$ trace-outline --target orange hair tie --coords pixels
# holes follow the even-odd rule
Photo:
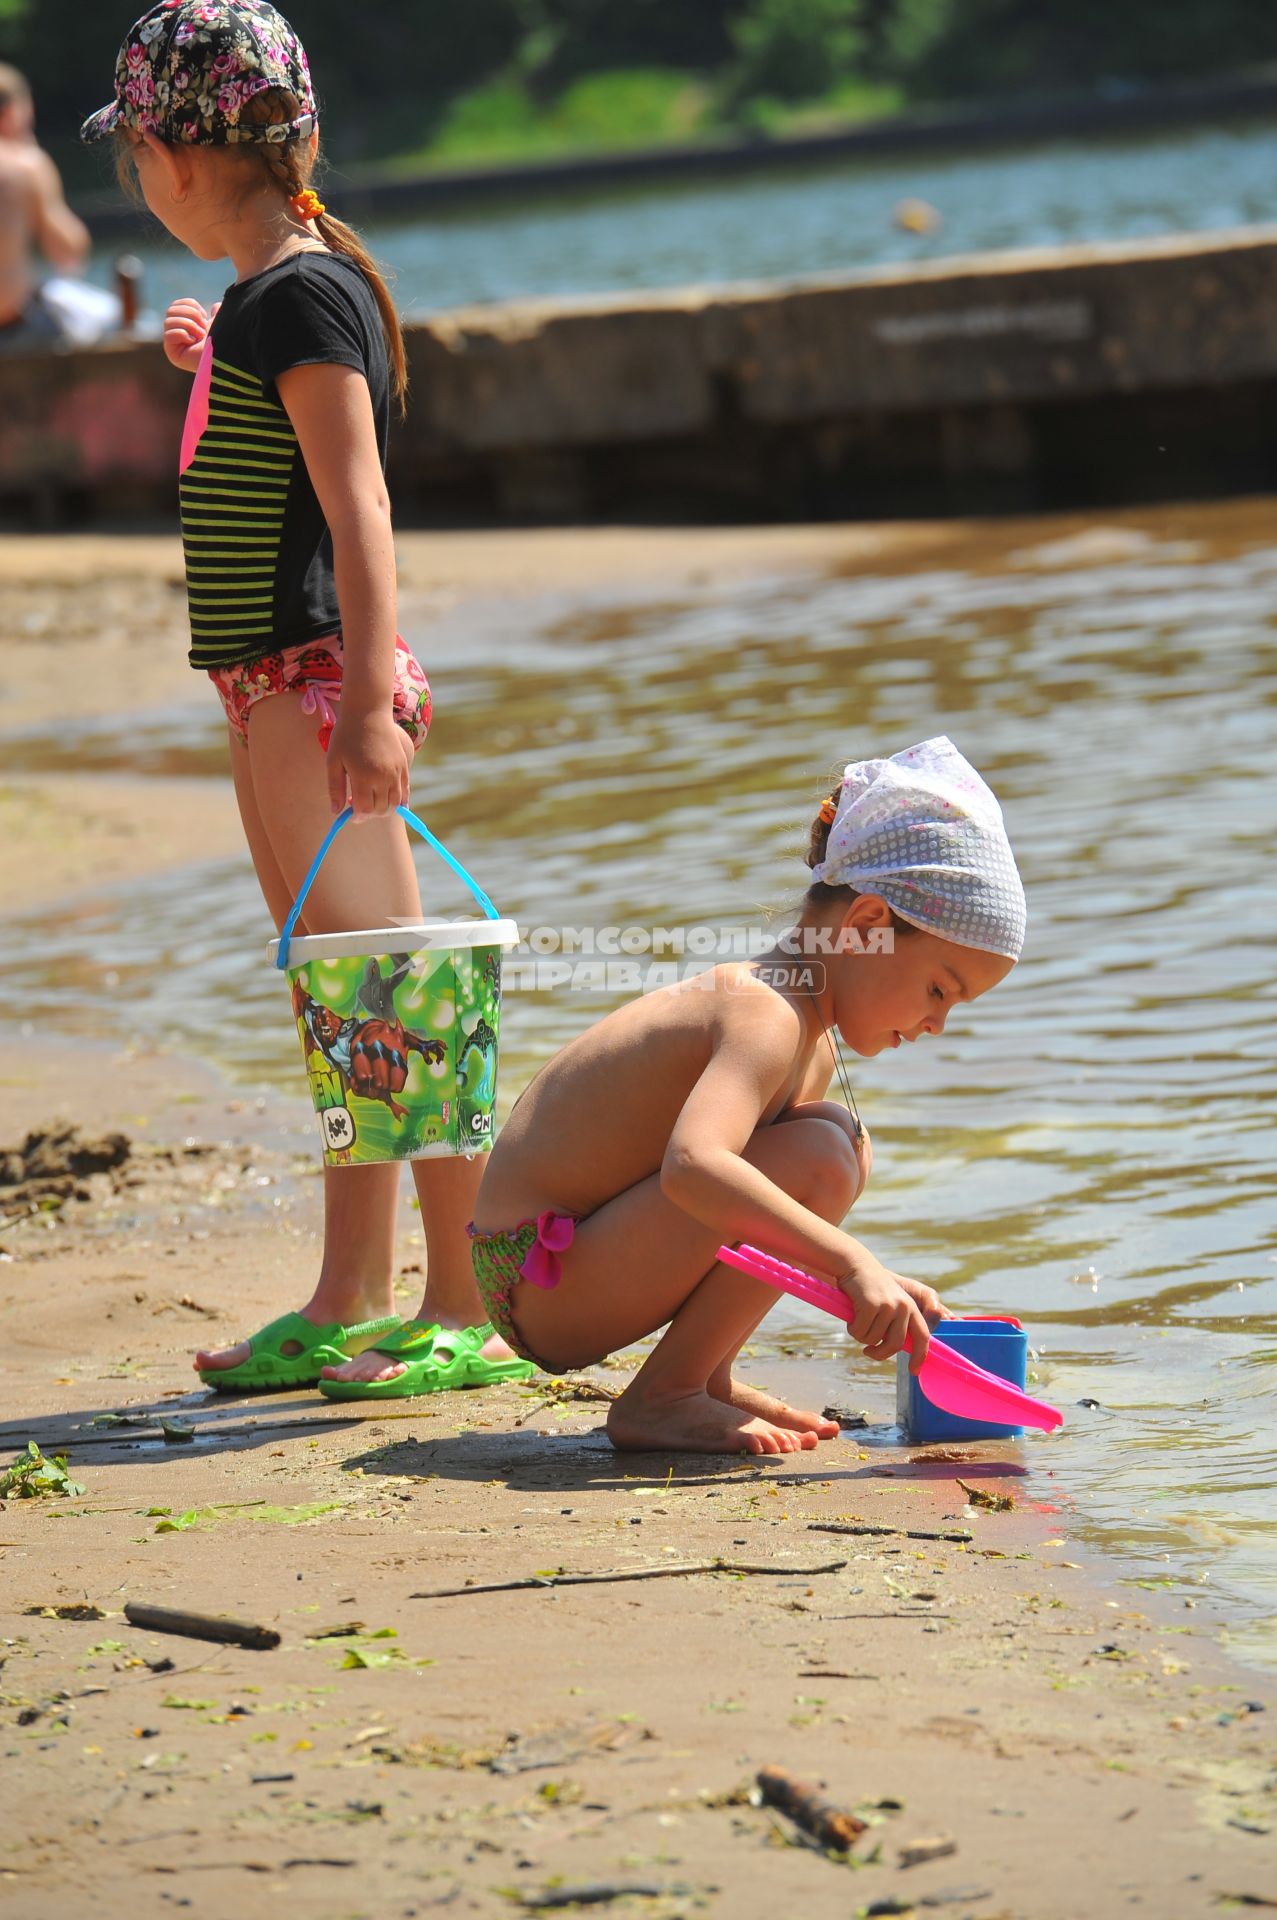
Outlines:
[[[818,817],[823,824],[832,825],[836,819],[837,811],[837,801],[831,796],[822,801]]]
[[[325,204],[313,190],[305,189],[292,198],[289,204],[296,217],[302,221],[314,220],[326,212]]]

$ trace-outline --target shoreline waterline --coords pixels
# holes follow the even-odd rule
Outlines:
[[[1247,1644],[1271,1641],[1274,1548],[1263,1523],[1263,1464],[1246,1435],[1264,1431],[1271,1311],[1253,1149],[1265,1078],[1252,1018],[1259,953],[1231,799],[1266,736],[1263,705],[1241,700],[1269,598],[1268,502],[942,529],[402,536],[406,623],[436,682],[440,720],[418,769],[418,806],[523,925],[728,923],[775,892],[803,828],[797,816],[844,746],[902,745],[939,725],[980,743],[1028,871],[1034,920],[1023,974],[940,1044],[883,1072],[857,1068],[857,1095],[878,1145],[879,1171],[856,1230],[897,1267],[936,1281],[959,1311],[1020,1311],[1039,1349],[1045,1398],[1102,1402],[1070,1416],[1067,1440],[1088,1499],[1075,1524],[1134,1579],[1183,1602],[1242,1575]],[[216,785],[221,723],[181,661],[181,600],[165,576],[175,549],[161,540],[84,568],[107,542],[38,543],[35,566],[0,545],[0,575],[23,579],[19,609],[49,607],[56,623],[15,646],[14,692],[49,717],[12,748],[11,805],[24,806],[37,780],[47,822],[93,811],[93,786],[139,761],[115,807],[162,802],[189,765],[192,807],[209,809],[198,868],[185,869],[177,831],[157,866],[145,811],[102,859],[72,821],[63,841],[90,847],[90,869],[72,901],[21,904],[49,866],[36,833],[10,836],[10,954],[0,984],[37,1031],[151,1033],[178,1052],[209,1051],[244,1084],[300,1085],[294,1037],[263,959],[266,930],[227,789]],[[1056,782],[1084,752],[1140,836],[1177,820],[1210,837],[1212,884],[1237,903],[1229,955],[1214,960],[1233,1053],[1212,1045],[1206,897],[1177,898],[1178,939],[1150,965],[1148,939],[1171,940],[1162,878],[1116,845],[1096,853],[1088,791]],[[545,1054],[615,1001],[587,989],[510,996],[501,1086],[507,1104]],[[113,663],[90,734],[53,717],[45,666],[56,643],[75,689],[98,647]],[[143,706],[127,737],[112,740],[110,718],[149,677],[169,717]],[[1229,740],[1233,758],[1195,767],[1183,725]],[[523,796],[516,831],[487,772],[498,755]],[[1157,750],[1121,780],[1123,733],[1135,726]],[[727,873],[712,825],[726,807],[743,834]],[[558,799],[555,754],[571,758],[577,799]],[[786,1339],[819,1340],[814,1324],[773,1318]],[[61,771],[27,775],[23,758],[53,751]],[[1098,891],[1128,904],[1086,919]],[[1100,696],[1111,686],[1128,705],[1107,716]],[[143,629],[125,623],[135,606],[154,614]]]

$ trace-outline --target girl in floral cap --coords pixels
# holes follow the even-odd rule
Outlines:
[[[361,829],[339,837],[306,904],[306,932],[339,932],[421,914],[415,872],[396,806],[408,798],[410,765],[430,723],[430,692],[422,670],[396,631],[396,580],[384,471],[391,398],[402,402],[407,382],[403,333],[386,285],[356,234],[328,211],[312,185],[320,137],[307,57],[291,25],[265,0],[162,0],[133,25],[117,58],[115,99],[83,125],[84,140],[114,139],[120,163],[160,222],[201,260],[229,259],[236,277],[211,315],[194,299],[177,300],[165,314],[164,352],[194,378],[180,457],[181,510],[191,627],[190,665],[210,678],[227,713],[234,785],[252,858],[270,912],[280,926],[333,815],[350,803]],[[236,1348],[196,1356],[202,1379],[220,1389],[314,1384],[323,1375],[382,1381],[411,1371],[416,1392],[522,1376],[532,1372],[482,1320],[465,1238],[481,1163],[460,1158],[413,1163],[428,1244],[429,1280],[420,1318],[401,1327],[391,1310],[398,1167],[390,1164],[325,1170],[325,1251],[312,1299]]]

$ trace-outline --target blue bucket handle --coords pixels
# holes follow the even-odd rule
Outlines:
[[[337,817],[325,837],[303,881],[280,934],[275,963],[279,970],[287,969],[291,938],[295,925],[322,864],[337,834],[353,818],[353,809],[347,806]],[[441,858],[465,884],[488,919],[497,920],[500,915],[488,896],[463,866],[406,805],[398,805],[395,810],[404,821],[426,840]]]

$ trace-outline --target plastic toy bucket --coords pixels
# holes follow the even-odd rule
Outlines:
[[[413,813],[402,805],[397,811],[465,882],[482,910],[482,919],[415,923],[362,931],[292,938],[293,929],[333,839],[351,817],[349,808],[333,823],[298,894],[270,957],[290,983],[293,1010],[328,1165],[352,1166],[483,1152],[492,1142],[497,1075],[502,951],[519,941],[516,923],[500,917],[484,891]]]
[[[1027,1336],[1016,1320],[972,1317],[943,1321],[933,1329],[932,1338],[943,1342],[986,1371],[1024,1390],[1027,1376]],[[1021,1437],[1024,1430],[1021,1426],[976,1421],[948,1413],[929,1400],[908,1368],[908,1356],[903,1354],[897,1358],[897,1421],[908,1438],[917,1442]]]

